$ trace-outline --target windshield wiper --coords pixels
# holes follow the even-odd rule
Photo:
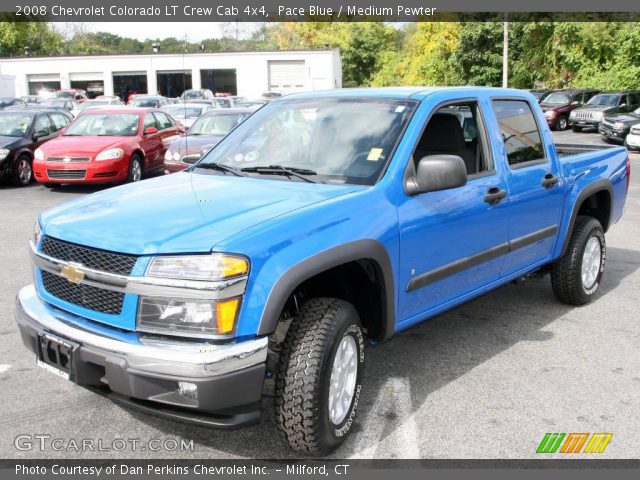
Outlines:
[[[268,166],[262,166],[246,167],[241,169],[242,172],[253,172],[263,174],[285,175],[291,177],[295,177],[310,183],[324,183],[312,179],[307,176],[312,175],[317,175],[317,172],[312,170],[292,167],[285,167],[281,165],[270,165]]]
[[[239,170],[233,167],[228,166],[217,163],[200,163],[195,165],[195,168],[211,169],[227,173],[231,173],[237,176],[245,177],[248,176],[244,173],[244,170]]]

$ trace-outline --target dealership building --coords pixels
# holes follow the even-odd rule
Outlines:
[[[340,54],[336,48],[323,50],[170,54],[160,53],[117,55],[0,58],[0,74],[15,76],[15,96],[34,94],[43,89],[59,89],[78,88],[86,90],[92,97],[100,94],[125,96],[129,93],[157,93],[169,97],[179,96],[186,89],[208,88],[214,92],[242,95],[248,98],[256,98],[266,91],[276,91],[282,93],[340,88],[342,83]]]

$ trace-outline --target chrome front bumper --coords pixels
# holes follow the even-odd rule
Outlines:
[[[148,335],[126,334],[114,331],[109,335],[109,328],[90,323],[48,305],[40,299],[33,284],[21,289],[16,298],[16,318],[25,345],[35,352],[37,348],[36,342],[41,335],[46,334],[78,344],[78,350],[74,355],[74,367],[78,372],[74,379],[78,384],[88,387],[107,387],[112,391],[125,397],[156,402],[173,406],[215,412],[249,404],[259,403],[264,379],[268,340],[266,337],[231,343],[215,343],[203,341],[180,341]],[[197,400],[182,397],[176,393],[178,382],[194,382],[198,387],[200,394]]]

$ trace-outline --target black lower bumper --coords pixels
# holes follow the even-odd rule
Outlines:
[[[70,334],[76,327],[64,323],[64,328],[52,328],[53,322],[63,320],[53,315],[40,324],[35,316],[51,314],[51,309],[42,303],[40,299],[20,293],[18,299],[16,315],[23,343],[33,352],[35,357],[49,369],[63,374],[75,383],[107,397],[118,403],[163,417],[194,424],[212,426],[220,428],[233,428],[258,422],[260,418],[260,403],[265,376],[265,364],[260,357],[253,363],[234,370],[208,373],[204,363],[177,363],[178,353],[169,347],[163,352],[166,359],[157,360],[157,346],[153,347],[156,358],[144,356],[145,346],[135,346],[143,353],[137,354],[114,351],[112,339],[105,348],[85,343],[81,334],[76,335]],[[179,387],[185,383],[189,384],[190,389],[184,390]],[[225,356],[221,363],[230,360]],[[191,375],[180,373],[190,371]]]

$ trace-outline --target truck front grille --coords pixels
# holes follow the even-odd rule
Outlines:
[[[133,255],[114,253],[82,246],[45,236],[42,242],[41,252],[53,258],[60,260],[78,263],[86,267],[101,271],[122,275],[130,275],[138,257]]]
[[[577,111],[576,110],[574,119],[575,118],[582,120],[590,120],[594,118],[593,112],[587,111]]]
[[[65,278],[50,273],[45,271],[41,271],[43,285],[45,289],[49,294],[67,302],[92,310],[104,313],[118,315],[121,313],[124,299],[124,293],[110,291],[82,284],[71,283]]]

